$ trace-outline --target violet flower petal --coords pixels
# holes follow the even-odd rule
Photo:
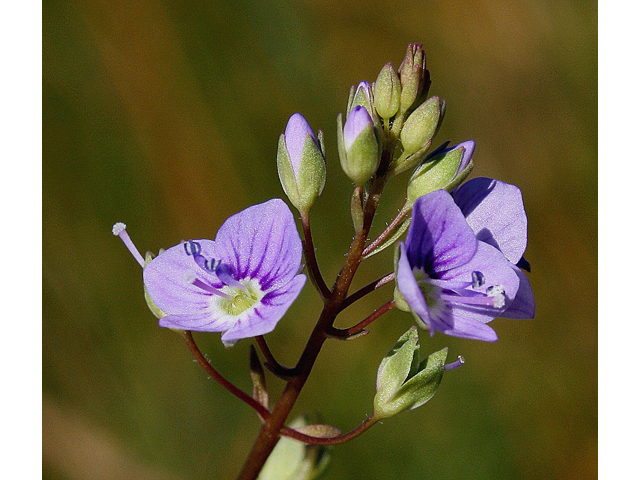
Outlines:
[[[143,270],[143,278],[146,289],[156,305],[164,312],[168,314],[198,314],[208,309],[211,296],[201,289],[185,280],[185,275],[191,271],[197,272],[206,278],[209,284],[215,287],[222,287],[222,284],[215,275],[200,269],[193,259],[193,255],[186,255],[185,250],[188,246],[187,241],[168,249],[152,260]],[[195,240],[202,247],[201,254],[207,257],[215,257],[215,251],[214,242],[210,240]]]
[[[506,259],[502,253],[489,245],[480,242],[475,256],[467,264],[446,272],[440,277],[444,280],[450,280],[471,279],[473,272],[482,272],[484,279],[483,286],[472,290],[485,294],[490,287],[498,285],[504,289],[505,303],[502,307],[472,305],[467,305],[463,303],[451,303],[450,307],[455,317],[483,323],[487,323],[498,317],[503,316],[503,312],[510,306],[517,294],[520,282],[519,278],[512,266]]]
[[[231,217],[221,226],[216,237],[216,251],[220,260],[231,268],[237,279],[250,278],[258,278],[263,291],[277,288],[290,282],[297,275],[301,263],[302,247],[291,211],[281,199],[273,199],[264,203],[250,207]]]
[[[470,180],[457,189],[454,195],[456,202],[462,211],[468,223],[480,240],[497,248],[504,254],[511,263],[516,264],[524,254],[527,242],[527,219],[523,203],[521,191],[515,186],[493,179],[481,177]]]
[[[406,249],[406,245],[400,241],[400,256],[399,256],[396,276],[398,289],[410,307],[413,313],[417,315],[421,321],[422,327],[431,329],[432,333],[435,331],[430,318],[429,311],[425,297],[414,275],[412,266],[410,264]]]
[[[231,328],[235,324],[237,320],[235,316],[227,315],[220,317],[213,316],[209,310],[198,313],[168,315],[159,319],[159,326],[166,328],[172,328],[182,330],[209,332],[222,332]]]
[[[273,329],[300,292],[307,276],[299,274],[302,247],[292,214],[282,200],[275,199],[248,208],[229,218],[220,229],[215,242],[208,240],[191,240],[170,248],[151,261],[144,269],[145,288],[154,303],[165,315],[159,321],[160,326],[185,330],[212,332],[226,332],[221,339],[227,344],[233,344],[239,339],[267,333]]]
[[[411,266],[423,266],[426,270],[436,273],[460,266],[468,262],[474,256],[478,243],[476,237],[466,221],[460,210],[455,204],[449,193],[443,190],[438,190],[417,199],[414,205],[412,219],[406,239],[407,253]]]
[[[317,143],[314,133],[307,121],[300,113],[295,113],[290,118],[285,129],[284,135],[285,139],[285,144],[290,160],[294,175],[297,177],[301,162],[303,149],[308,135]]]

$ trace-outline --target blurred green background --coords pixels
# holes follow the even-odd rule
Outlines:
[[[141,270],[111,230],[112,223],[123,220],[141,251],[170,247],[185,238],[213,238],[223,219],[252,204],[282,195],[275,166],[276,142],[292,112],[302,112],[314,128],[325,130],[328,150],[328,183],[312,215],[319,261],[326,278],[335,276],[350,240],[349,183],[340,170],[335,147],[335,116],[345,108],[349,87],[364,79],[373,81],[384,62],[400,63],[408,42],[424,42],[433,82],[431,92],[448,100],[447,118],[435,142],[476,140],[476,176],[490,176],[518,185],[523,192],[530,222],[527,257],[533,268],[530,278],[539,304],[535,321],[496,320],[493,324],[501,340],[494,344],[421,334],[424,354],[448,345],[452,355],[464,354],[468,364],[447,376],[434,399],[422,408],[390,419],[348,444],[337,447],[326,479],[579,479],[597,478],[596,191],[597,6],[595,1],[563,0],[420,1],[407,3],[376,1],[266,1],[52,0],[44,3],[43,52],[44,241],[43,448],[44,479],[229,479],[237,473],[260,427],[256,414],[205,376],[174,332],[158,328],[142,297]],[[369,336],[353,342],[328,342],[294,412],[320,412],[326,422],[346,431],[358,425],[371,409],[377,364],[394,342],[412,323],[410,315],[395,311],[375,323]],[[281,362],[294,364],[315,321],[320,304],[310,285],[267,340]],[[216,333],[195,337],[218,370],[247,391],[251,388],[247,370],[249,340],[225,351]],[[387,300],[393,288],[386,287],[339,317],[339,326],[350,326]],[[405,176],[391,182],[375,227],[378,232],[402,204]],[[391,270],[391,250],[365,262],[355,281],[359,286]],[[274,398],[283,384],[270,378]]]

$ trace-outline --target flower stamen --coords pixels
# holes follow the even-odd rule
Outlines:
[[[231,299],[231,296],[203,282],[197,278],[196,273],[192,271],[188,271],[185,275],[184,280],[188,283],[192,284],[197,287],[207,292],[221,297],[225,299]]]
[[[126,230],[126,226],[123,222],[118,222],[113,225],[112,232],[114,235],[119,236],[129,251],[140,265],[140,266],[144,268],[145,264],[144,258],[142,256],[131,240]]]
[[[458,368],[464,364],[465,360],[463,356],[459,355],[456,361],[451,363],[447,364],[444,365],[444,369],[445,371],[454,369]]]

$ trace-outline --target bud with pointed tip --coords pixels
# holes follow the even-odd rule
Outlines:
[[[374,85],[374,102],[375,108],[379,116],[384,119],[388,119],[394,116],[398,112],[400,105],[401,89],[400,80],[396,72],[391,63],[387,63],[380,72]]]
[[[295,113],[289,120],[284,133],[280,137],[278,146],[277,159],[278,174],[283,188],[292,204],[301,212],[308,212],[313,204],[324,188],[326,177],[326,168],[322,142],[317,139],[308,123],[301,114]]]
[[[464,181],[471,171],[474,165],[472,157],[476,143],[470,140],[451,147],[436,151],[424,160],[416,169],[409,180],[407,191],[407,203],[412,204],[420,197],[436,190],[443,189],[451,192]]]
[[[413,106],[421,101],[427,95],[430,84],[430,77],[429,72],[426,68],[426,56],[421,44],[409,44],[404,58],[399,68],[399,73],[402,89],[400,105],[400,111],[403,112],[409,111]]]
[[[363,106],[357,105],[350,112],[343,127],[341,113],[338,117],[338,147],[342,168],[352,181],[358,186],[364,185],[375,173],[380,163],[380,148],[374,125],[367,109]]]
[[[424,102],[410,114],[408,118],[404,124],[400,133],[400,139],[403,147],[403,151],[399,158],[392,164],[393,176],[414,167],[424,159],[434,136],[440,124],[441,112],[444,102],[439,97],[434,96]]]

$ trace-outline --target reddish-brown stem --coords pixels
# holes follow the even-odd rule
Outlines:
[[[297,374],[289,380],[271,413],[265,420],[237,480],[254,480],[259,474],[269,455],[279,440],[280,432],[300,393],[305,384],[324,342],[327,337],[326,332],[332,325],[340,311],[358,267],[361,261],[365,243],[386,181],[385,174],[391,159],[391,153],[384,150],[379,171],[372,180],[367,200],[363,210],[363,228],[355,234],[343,267],[339,274],[329,295],[325,296],[315,258],[312,241],[307,239],[308,223],[308,216],[303,215],[303,223],[307,225],[305,232],[305,254],[309,263],[309,274],[319,283],[316,287],[323,297],[325,304],[320,316],[295,368]]]
[[[303,246],[309,276],[312,283],[323,299],[326,300],[331,296],[331,294],[323,278],[318,266],[312,237],[310,227],[310,216],[309,212],[301,212],[301,221],[303,228],[304,239]]]
[[[363,256],[366,256],[370,254],[378,247],[384,243],[393,233],[399,226],[406,217],[411,210],[411,208],[404,207],[379,236],[375,239],[365,248],[363,252]]]
[[[283,427],[280,433],[281,435],[295,439],[309,445],[335,445],[344,443],[355,438],[363,433],[378,422],[378,420],[373,418],[373,414],[370,414],[368,418],[354,430],[334,437],[320,437],[310,436],[288,427]]]
[[[254,409],[263,420],[269,417],[270,413],[269,410],[249,395],[224,378],[220,373],[215,370],[204,356],[195,342],[190,331],[180,331],[181,336],[187,345],[189,349],[197,361],[210,376],[224,388]]]
[[[342,305],[342,309],[344,309],[363,297],[395,279],[395,273],[391,273],[378,279],[363,287],[359,290],[345,298]]]
[[[255,339],[266,361],[265,365],[270,372],[282,379],[287,380],[291,378],[295,373],[295,369],[287,367],[279,363],[272,354],[263,335],[255,336]]]
[[[362,332],[365,327],[372,323],[386,313],[395,308],[395,301],[392,299],[383,305],[366,318],[357,324],[347,329],[338,329],[331,327],[327,330],[327,334],[334,338],[340,338],[342,337],[347,338]]]

